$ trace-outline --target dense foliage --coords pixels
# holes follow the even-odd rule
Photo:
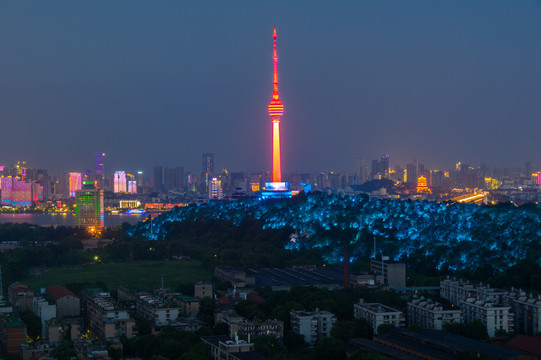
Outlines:
[[[349,244],[350,258],[366,258],[372,253],[374,237],[383,254],[392,256],[396,260],[406,260],[411,264],[422,265],[428,269],[438,269],[454,271],[464,269],[472,272],[488,262],[497,272],[526,259],[533,259],[538,265],[541,260],[541,205],[530,204],[519,207],[506,203],[493,206],[485,206],[457,203],[443,203],[420,201],[383,200],[361,196],[347,196],[316,193],[308,195],[301,195],[290,199],[262,201],[256,199],[228,202],[211,202],[203,207],[195,205],[176,209],[155,219],[151,226],[150,222],[141,223],[129,230],[131,234],[139,234],[150,239],[161,239],[169,237],[169,231],[185,224],[196,223],[200,218],[209,221],[227,221],[239,227],[250,217],[263,223],[263,229],[287,229],[290,233],[284,248],[293,251],[320,249],[326,261],[333,263],[343,261],[344,244]]]

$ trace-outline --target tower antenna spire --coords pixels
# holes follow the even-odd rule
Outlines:
[[[284,108],[279,96],[278,85],[278,76],[277,63],[278,59],[277,52],[277,36],[276,27],[274,27],[273,39],[274,43],[273,62],[273,88],[272,99],[268,106],[268,110],[273,126],[273,163],[272,182],[281,182],[281,167],[280,144],[280,120],[283,114]]]

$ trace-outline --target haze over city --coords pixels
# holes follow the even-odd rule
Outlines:
[[[24,3],[6,2],[0,5],[1,82],[0,89],[0,114],[2,121],[1,162],[6,165],[21,160],[53,172],[94,167],[94,153],[101,150],[107,154],[107,172],[119,168],[149,170],[153,165],[180,166],[199,172],[203,152],[214,152],[217,168],[226,167],[233,171],[259,171],[271,169],[271,127],[266,107],[272,93],[272,27],[277,26],[280,94],[286,110],[282,121],[282,164],[284,172],[332,169],[353,172],[356,158],[372,159],[390,153],[391,165],[417,158],[431,168],[450,168],[457,161],[498,166],[517,166],[528,160],[539,166],[534,155],[538,145],[541,87],[541,7],[538,1],[509,1],[444,2],[408,1],[322,3],[318,2],[182,2],[154,3],[119,1],[82,3],[65,1]]]

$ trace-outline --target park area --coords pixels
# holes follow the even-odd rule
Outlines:
[[[180,285],[186,285],[200,280],[207,281],[211,279],[212,272],[203,268],[202,263],[194,260],[163,260],[159,261],[142,261],[106,264],[100,263],[85,265],[47,268],[36,271],[36,275],[31,275],[23,282],[34,290],[56,284],[64,286],[71,283],[86,283],[93,284],[99,281],[105,283],[109,290],[114,290],[123,285],[143,290],[152,290],[161,286],[163,274],[164,287],[175,289]]]

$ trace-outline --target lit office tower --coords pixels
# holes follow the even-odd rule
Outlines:
[[[135,180],[128,180],[127,187],[127,192],[131,194],[136,194],[137,192],[137,181]]]
[[[281,182],[281,166],[280,143],[280,120],[283,115],[284,107],[279,97],[278,84],[277,60],[278,62],[276,42],[277,36],[276,29],[275,27],[273,36],[274,42],[273,65],[273,90],[272,99],[268,106],[268,112],[272,122],[272,147],[273,161],[272,182]]]
[[[127,192],[126,183],[126,175],[125,171],[115,171],[114,174],[114,184],[113,182],[114,189],[114,193],[123,193]]]
[[[380,170],[382,178],[389,179],[389,155],[382,155],[380,165]]]
[[[127,192],[131,194],[136,194],[137,192],[137,182],[134,174],[127,174]]]
[[[221,180],[217,179],[219,178],[214,177],[210,182],[209,189],[209,199],[222,199],[223,197]]]
[[[70,172],[69,175],[69,195],[70,197],[74,197],[76,191],[82,188],[82,174],[80,173]]]
[[[101,175],[101,177],[103,177],[105,173],[104,164],[105,153],[100,152],[96,152],[96,175]]]
[[[32,205],[32,197],[33,183],[23,181],[18,178],[6,177],[2,177],[0,180],[0,184],[1,204],[19,207],[24,207]]]
[[[96,188],[92,182],[84,182],[82,188],[82,189],[76,191],[75,202],[76,226],[81,226],[81,227],[98,229],[104,227],[103,196],[103,190]]]
[[[104,163],[105,153],[101,152],[96,152],[96,167],[95,172],[97,184],[99,188],[103,188],[105,178],[105,174]]]

